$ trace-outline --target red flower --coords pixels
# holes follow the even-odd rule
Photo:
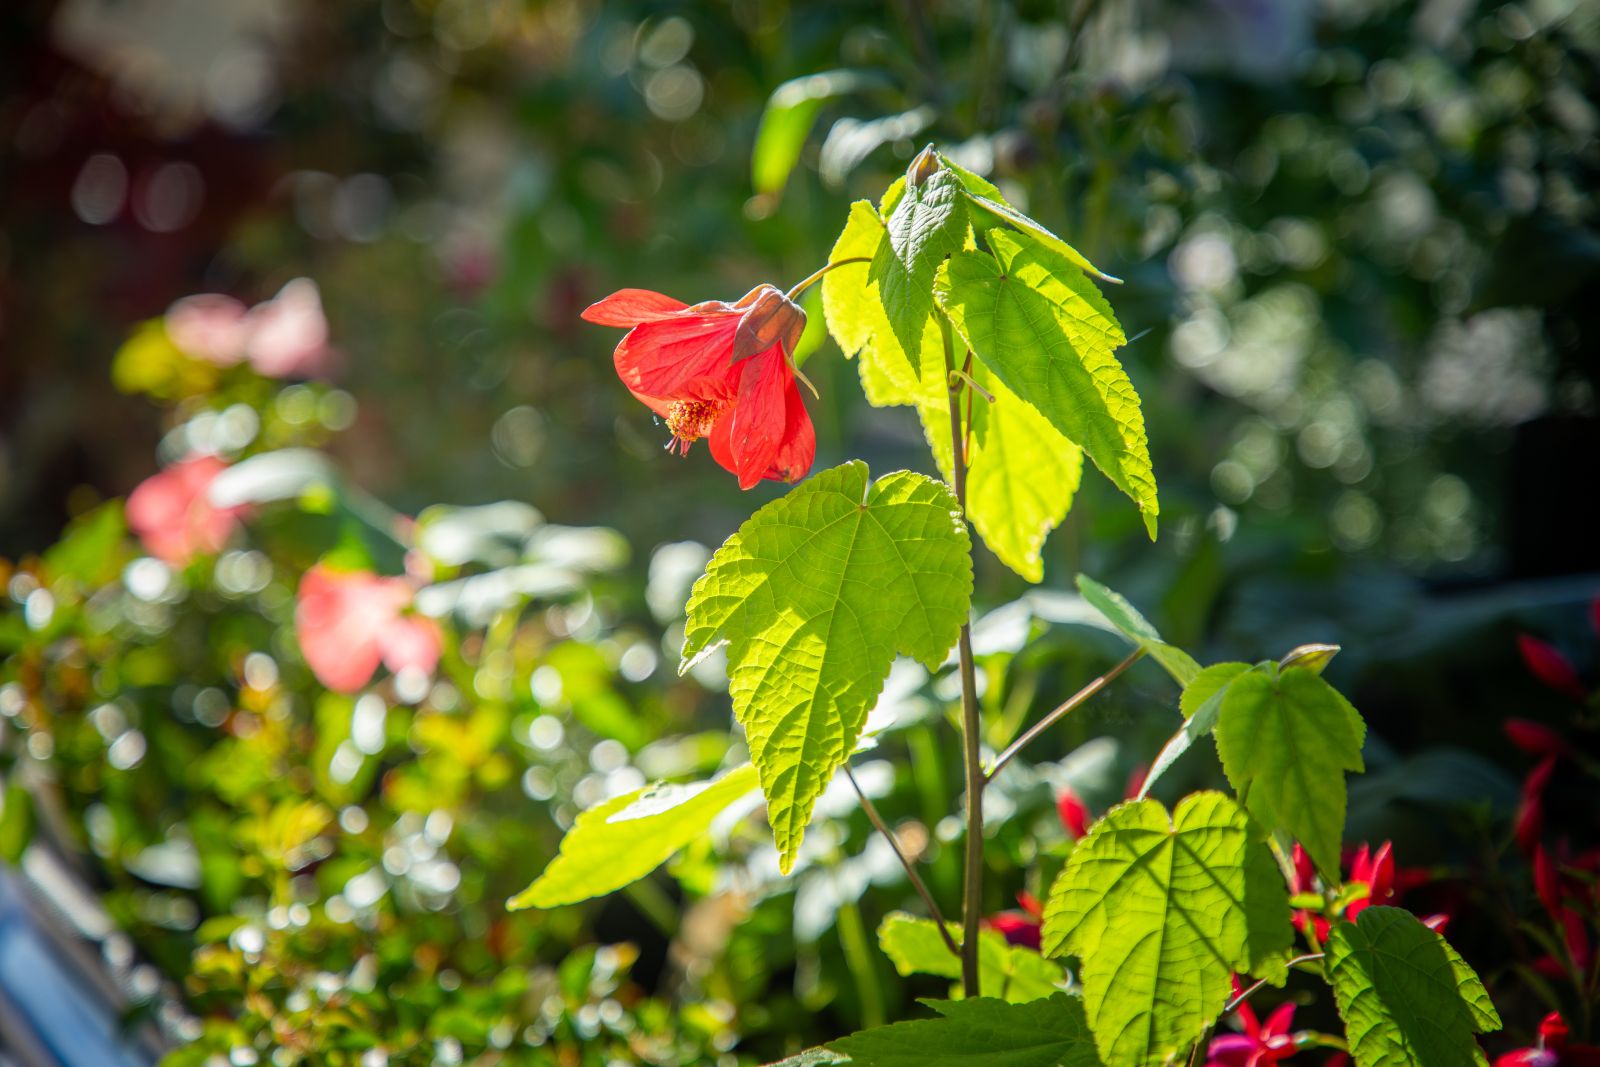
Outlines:
[[[406,578],[380,577],[368,571],[338,572],[320,563],[304,574],[299,587],[296,617],[297,636],[307,663],[324,686],[339,692],[356,692],[368,683],[380,663],[397,673],[410,667],[431,675],[441,654],[441,638],[436,622],[421,616],[403,614],[414,594]]]
[[[1569,1029],[1559,1012],[1551,1012],[1542,1020],[1538,1029],[1538,1041],[1535,1046],[1517,1050],[1501,1055],[1495,1060],[1494,1067],[1600,1067],[1600,1047],[1569,1044]]]
[[[1350,901],[1343,909],[1342,916],[1352,922],[1370,905],[1397,905],[1405,890],[1428,884],[1432,879],[1430,873],[1423,869],[1397,867],[1393,858],[1391,843],[1386,841],[1374,852],[1364,842],[1347,861],[1349,873],[1345,881],[1345,886],[1364,885],[1368,890],[1366,897]],[[1296,894],[1316,891],[1316,876],[1312,863],[1298,842],[1291,855],[1295,873],[1293,890]],[[1312,922],[1318,941],[1326,942],[1331,925],[1326,918],[1301,910],[1293,916],[1294,925],[1303,931]],[[1422,922],[1437,932],[1442,932],[1450,917],[1442,913],[1422,918]]]
[[[127,500],[125,514],[129,526],[151,554],[175,566],[185,566],[195,555],[216,553],[224,546],[235,527],[244,508],[217,508],[212,506],[207,495],[211,483],[228,465],[216,456],[196,456],[176,463],[147,479],[134,489]]]
[[[1091,818],[1087,806],[1074,790],[1064,786],[1058,793],[1056,803],[1060,819],[1069,836],[1075,840],[1083,837],[1087,834]]]
[[[1549,643],[1527,634],[1520,634],[1517,639],[1519,651],[1525,664],[1532,674],[1548,687],[1581,702],[1587,700],[1587,692],[1574,666],[1562,653]]]
[[[1236,1017],[1244,1029],[1242,1033],[1223,1035],[1212,1039],[1208,1046],[1206,1067],[1261,1067],[1278,1062],[1294,1054],[1297,1046],[1290,1032],[1295,1006],[1291,1003],[1283,1004],[1273,1011],[1264,1024],[1259,1021],[1248,1001],[1238,1006]],[[1236,977],[1234,983],[1236,995],[1239,987]]]
[[[737,476],[741,489],[749,489],[764,478],[792,482],[808,473],[816,453],[814,429],[797,386],[791,355],[805,323],[804,313],[778,289],[764,284],[734,303],[710,301],[688,306],[656,292],[623,289],[582,312],[585,321],[630,329],[613,353],[617,374],[634,395],[664,419],[678,449],[685,454],[693,442],[706,437],[714,460]]]
[[[1559,755],[1551,754],[1542,759],[1523,781],[1521,799],[1514,823],[1514,837],[1524,853],[1531,856],[1543,833],[1544,819],[1543,795],[1557,766]]]
[[[1568,750],[1568,743],[1559,732],[1548,726],[1525,718],[1509,717],[1503,721],[1503,730],[1510,741],[1523,752],[1540,758],[1565,754]]]
[[[987,925],[1001,933],[1009,944],[1039,950],[1042,942],[1042,906],[1029,892],[1018,893],[1017,900],[1023,910],[1002,912],[986,920]]]

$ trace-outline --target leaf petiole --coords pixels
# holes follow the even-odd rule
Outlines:
[[[829,272],[839,267],[854,264],[871,262],[869,257],[851,257],[828,263],[798,283],[787,292],[786,297],[791,302],[795,301],[812,285],[819,281]]]

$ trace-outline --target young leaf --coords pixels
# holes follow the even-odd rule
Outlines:
[[[1181,687],[1189,685],[1201,671],[1198,663],[1186,652],[1163,641],[1157,631],[1123,596],[1080,573],[1077,578],[1077,586],[1084,599],[1125,635],[1165,668]]]
[[[581,813],[560,844],[559,854],[526,890],[507,901],[509,911],[530,907],[549,908],[572,903],[614,891],[642,878],[687,844],[704,834],[717,815],[758,786],[755,768],[747,763],[713,781],[681,785],[654,784],[612,799]]]
[[[1100,1067],[1101,1063],[1085,1021],[1082,1001],[1059,991],[1047,999],[1017,1005],[986,997],[954,1001],[925,1001],[940,1017],[897,1023],[860,1032],[829,1043],[830,1049],[847,1055],[853,1067],[944,1067],[1003,1064],[1007,1067]]]
[[[972,585],[969,538],[950,490],[925,476],[899,471],[869,485],[867,466],[857,460],[822,473],[757,511],[717,552],[688,600],[684,666],[718,642],[728,642],[733,712],[744,728],[765,796],[783,871],[790,870],[817,798],[854,746],[897,653],[916,658],[932,670],[942,662],[968,615]]]
[[[959,180],[949,170],[939,169],[918,184],[906,183],[903,194],[886,220],[888,243],[879,247],[870,267],[869,278],[878,285],[882,307],[913,374],[919,374],[926,322],[934,306],[933,287],[936,271],[946,257],[963,249],[969,227]]]
[[[1158,508],[1156,488],[1138,396],[1113,353],[1126,339],[1103,296],[1073,263],[1029,237],[995,229],[986,234],[994,256],[967,250],[956,252],[938,272],[935,284],[937,298],[970,349],[1017,395],[1038,409],[1063,435],[1084,449],[1100,470],[1140,508],[1149,534],[1155,536]]]
[[[979,220],[986,218],[1000,224],[1010,226],[1025,233],[1064,256],[1083,270],[1106,281],[1119,284],[1122,280],[1100,270],[1079,252],[1045,227],[1008,203],[994,184],[940,155],[941,162],[956,175],[962,184],[965,197]]]
[[[1442,937],[1403,909],[1373,905],[1363,910],[1355,923],[1337,921],[1330,932],[1325,966],[1356,1067],[1461,1067],[1488,1063],[1472,1034],[1496,1031],[1502,1023],[1479,978]]]
[[[1251,672],[1233,679],[1223,697],[1214,735],[1225,773],[1242,803],[1265,827],[1284,830],[1301,843],[1323,876],[1337,882],[1346,808],[1345,771],[1363,771],[1361,751],[1366,728],[1356,710],[1312,669],[1295,667],[1286,670]]]
[[[1052,889],[1044,920],[1045,952],[1078,956],[1088,1018],[1101,1054],[1109,1067],[1132,1067],[1163,1062],[1189,1049],[1226,1005],[1234,972],[1281,978],[1293,935],[1283,879],[1256,828],[1236,804],[1221,793],[1203,792],[1184,798],[1171,818],[1156,800],[1141,800],[1114,807],[1073,850],[1070,861]]]
[[[980,980],[983,988],[1009,1002],[1023,1003],[1049,996],[1060,987],[1064,977],[1060,965],[1025,947],[1010,945],[997,930],[981,931],[979,951]],[[913,916],[904,912],[890,912],[880,925],[878,932],[880,946],[902,976],[919,973],[959,980],[961,976],[961,961],[949,951],[933,920]],[[962,933],[956,924],[947,924],[950,933],[959,942]]]
[[[1203,668],[1185,687],[1180,698],[1180,709],[1186,718],[1183,726],[1169,739],[1151,765],[1137,797],[1143,800],[1153,785],[1192,745],[1194,741],[1212,732],[1221,708],[1222,696],[1233,679],[1251,668],[1248,664],[1227,662]]]
[[[1045,538],[1065,517],[1081,478],[1082,453],[1030,405],[1020,399],[980,363],[974,363],[973,378],[996,398],[993,403],[976,397],[971,405],[973,429],[968,464],[968,515],[981,538],[1002,562],[1031,582],[1043,578],[1041,551]],[[864,393],[874,406],[915,405],[940,472],[949,478],[953,461],[942,346],[933,316],[925,322],[920,380],[908,370],[907,358],[888,322],[866,264],[853,264],[831,271],[822,282],[824,314],[831,333],[847,356],[857,356]],[[869,203],[862,201],[853,205],[845,228],[830,257],[831,261],[871,255],[888,239],[881,218]]]

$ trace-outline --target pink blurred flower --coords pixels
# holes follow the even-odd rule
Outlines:
[[[394,673],[412,667],[431,675],[441,653],[441,636],[437,625],[432,619],[404,613],[412,601],[413,588],[405,578],[379,576],[367,571],[336,571],[320,563],[304,574],[299,587],[296,621],[297,635],[304,657],[319,681],[334,691],[349,693],[365,687],[381,663]]]
[[[337,354],[328,344],[329,330],[316,284],[308,278],[297,278],[287,283],[274,298],[251,309],[247,318],[248,336],[246,353],[253,368],[265,376],[277,378],[298,377],[311,378],[328,376],[336,366]]]
[[[329,329],[316,283],[304,277],[289,281],[276,296],[249,309],[231,297],[215,294],[200,294],[174,302],[165,316],[165,327],[174,344],[189,356],[226,367],[247,359],[256,372],[272,378],[317,378],[329,376],[337,367],[339,353],[329,345]]]
[[[151,554],[174,566],[185,566],[195,555],[216,553],[224,546],[237,524],[243,508],[216,508],[210,504],[207,494],[211,483],[228,465],[216,456],[195,456],[175,463],[142,482],[128,497],[125,514],[129,526]]]
[[[1016,898],[1022,910],[1013,910],[999,913],[986,920],[986,925],[1002,934],[1008,944],[1039,950],[1042,942],[1042,907],[1038,900],[1027,892],[1021,892]]]
[[[1397,905],[1405,891],[1428,884],[1433,878],[1426,869],[1398,867],[1394,860],[1391,842],[1385,841],[1375,852],[1365,842],[1351,855],[1346,855],[1347,874],[1345,886],[1364,885],[1368,890],[1366,897],[1348,902],[1342,913],[1344,919],[1354,922],[1362,911],[1372,905]],[[1293,890],[1296,894],[1316,891],[1316,876],[1311,860],[1297,842],[1291,855],[1295,873]],[[1303,932],[1309,923],[1319,941],[1326,942],[1331,926],[1326,918],[1301,910],[1294,913],[1293,922]],[[1435,932],[1442,932],[1450,918],[1446,912],[1423,917],[1422,922]]]
[[[1541,757],[1566,754],[1569,749],[1568,743],[1559,732],[1547,725],[1524,718],[1508,717],[1503,721],[1502,728],[1507,737],[1518,749],[1532,756]]]
[[[1560,757],[1554,753],[1543,758],[1524,780],[1521,791],[1521,798],[1514,822],[1514,836],[1521,850],[1531,857],[1542,836],[1544,827],[1544,793],[1553,775]]]
[[[244,305],[231,297],[218,294],[200,294],[181,299],[170,307],[165,316],[165,329],[172,342],[187,355],[222,366],[234,365],[244,358],[248,330],[245,323],[247,311]]]

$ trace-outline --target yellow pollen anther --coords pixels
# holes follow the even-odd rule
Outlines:
[[[666,415],[667,427],[686,454],[691,443],[709,435],[717,419],[723,412],[725,405],[710,400],[680,400],[671,404]]]

